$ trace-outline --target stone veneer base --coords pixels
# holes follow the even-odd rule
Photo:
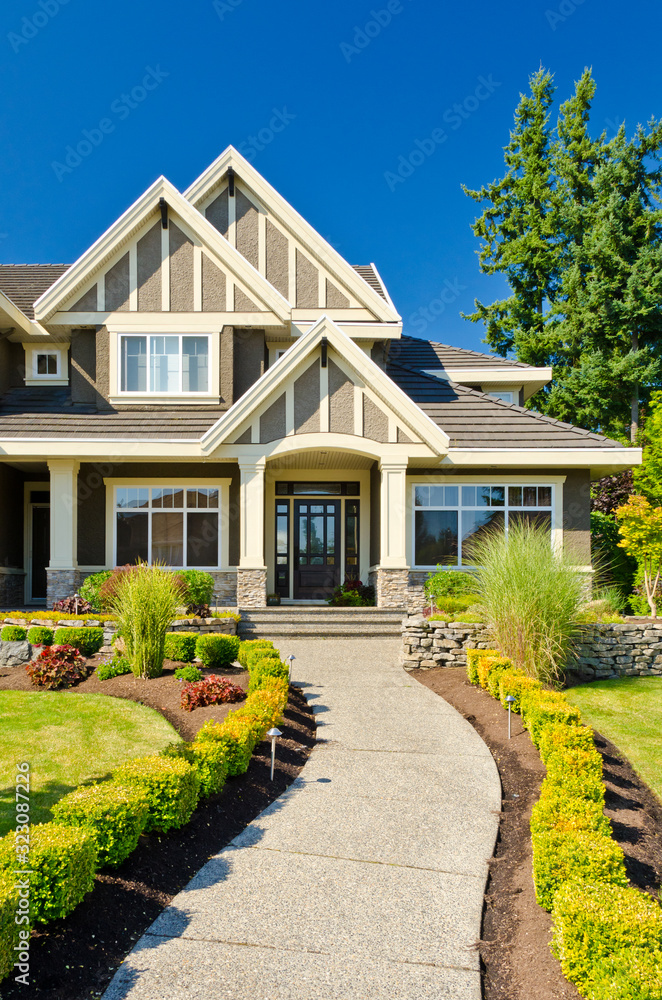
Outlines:
[[[266,591],[267,573],[266,569],[246,569],[238,568],[236,578],[236,599],[238,608],[259,608],[266,607]]]
[[[375,587],[376,606],[380,608],[404,609],[408,607],[409,570],[402,569],[377,567],[369,573],[369,584]]]

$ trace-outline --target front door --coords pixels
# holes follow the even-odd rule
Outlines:
[[[294,504],[294,599],[325,600],[340,582],[340,501],[318,501],[297,500]]]
[[[47,579],[46,568],[49,564],[50,558],[50,506],[32,504],[31,509],[30,538],[31,542],[30,565],[31,593],[27,596],[30,601],[41,602],[46,600],[47,594]]]

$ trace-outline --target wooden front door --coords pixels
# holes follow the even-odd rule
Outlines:
[[[294,506],[294,599],[325,600],[340,582],[340,501],[314,500],[296,500]]]

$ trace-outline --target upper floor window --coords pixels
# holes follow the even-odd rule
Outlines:
[[[60,354],[58,351],[47,350],[43,351],[34,351],[33,356],[33,378],[47,378],[58,377],[60,374]]]
[[[128,393],[181,394],[209,392],[209,335],[156,335],[121,335],[120,340],[121,372],[120,377],[120,391]]]
[[[499,399],[511,405],[514,401],[514,391],[490,391],[485,394],[491,397]]]

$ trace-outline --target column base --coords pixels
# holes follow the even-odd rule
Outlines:
[[[85,575],[81,573],[78,569],[55,569],[47,568],[47,608],[50,609],[55,602],[73,596],[77,591]]]
[[[408,602],[409,569],[378,567],[369,573],[369,583],[375,587],[376,603],[377,607],[383,608],[406,609]]]
[[[266,569],[247,569],[237,568],[237,584],[236,599],[238,608],[259,608],[266,607],[266,591],[267,573]]]

